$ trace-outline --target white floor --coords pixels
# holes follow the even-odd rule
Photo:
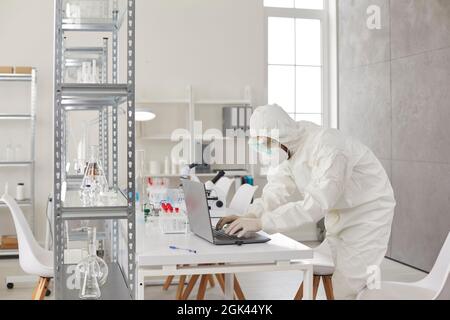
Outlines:
[[[285,272],[283,273],[251,274],[239,277],[242,287],[247,299],[252,300],[292,300],[299,287],[301,278],[298,273]],[[33,289],[33,285],[18,285],[12,290],[7,289],[5,283],[5,277],[10,276],[15,276],[23,274],[21,271],[17,260],[0,260],[0,300],[26,300],[31,298],[31,294]],[[426,276],[424,273],[389,260],[385,260],[382,266],[382,270],[383,280],[390,281],[400,281],[411,282],[419,280]],[[176,292],[176,286],[171,287],[169,291],[163,292],[161,287],[147,287],[145,296],[149,299],[167,300],[174,299]],[[207,299],[222,299],[221,292],[217,284],[215,288],[208,289],[207,295]],[[318,298],[320,300],[324,299],[325,295],[322,286],[319,291]],[[191,298],[195,298],[196,291],[194,290]]]

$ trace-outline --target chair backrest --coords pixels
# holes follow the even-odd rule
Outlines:
[[[438,293],[435,299],[450,299],[450,281],[449,277],[450,269],[450,234],[449,234],[443,246],[432,270],[428,276],[422,281],[422,285]]]
[[[235,181],[231,179],[226,177],[223,177],[215,184],[214,189],[221,200],[225,201],[226,204],[228,197],[231,187],[234,182]]]
[[[255,194],[258,189],[258,187],[252,186],[248,184],[244,184],[239,188],[230,204],[229,208],[233,210],[235,212],[240,215],[242,215],[246,214],[251,204]]]
[[[28,264],[24,262],[30,259],[35,258],[38,254],[41,249],[35,238],[23,213],[16,201],[10,196],[10,195],[6,194],[2,196],[1,200],[7,205],[11,212],[15,226],[17,234],[19,246],[19,258],[21,263],[22,269],[27,272],[26,268],[28,267]]]

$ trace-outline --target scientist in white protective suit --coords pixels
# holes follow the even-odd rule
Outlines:
[[[271,234],[292,231],[306,224],[316,223],[325,217],[326,237],[336,267],[333,279],[334,291],[336,299],[355,299],[358,293],[367,286],[369,274],[368,270],[379,267],[386,255],[396,203],[392,187],[384,168],[371,150],[359,142],[342,134],[338,131],[325,129],[308,122],[296,122],[279,106],[274,105],[257,108],[251,119],[251,137],[259,152],[270,158],[272,165],[268,177],[268,182],[260,199],[256,200],[244,217],[233,216],[222,219],[217,226],[218,229],[226,228],[226,233],[242,237],[249,233],[263,231]]]

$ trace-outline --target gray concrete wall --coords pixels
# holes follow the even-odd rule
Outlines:
[[[340,77],[339,81],[340,101],[339,120],[341,130],[359,139],[373,150],[385,166],[394,187],[398,204],[393,227],[391,244],[388,254],[392,258],[424,270],[430,270],[450,229],[450,9],[450,0],[338,0],[339,12],[339,59]],[[367,8],[373,4],[381,9],[381,29],[370,30],[367,26]]]

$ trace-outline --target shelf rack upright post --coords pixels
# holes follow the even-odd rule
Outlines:
[[[65,221],[112,221],[111,244],[112,257],[109,263],[110,271],[107,284],[102,288],[102,299],[107,300],[134,299],[136,288],[136,237],[135,214],[136,210],[135,159],[135,0],[125,0],[126,4],[122,17],[127,18],[126,49],[127,83],[119,83],[119,30],[122,24],[119,12],[118,0],[113,0],[112,16],[105,19],[71,19],[64,16],[63,0],[55,0],[55,38],[54,155],[54,258],[56,299],[77,299],[77,288],[70,286],[70,280],[74,273],[74,267],[65,263],[66,238]],[[82,110],[99,111],[99,141],[102,160],[112,181],[111,187],[119,194],[114,206],[98,204],[97,206],[87,207],[82,204],[79,194],[79,177],[67,177],[65,163],[67,140],[67,112]],[[107,56],[102,66],[102,81],[98,84],[79,84],[65,83],[63,70],[64,60],[64,38],[67,32],[108,32],[112,34],[112,84],[108,83],[106,74],[108,69]],[[126,104],[126,191],[119,190],[119,109],[122,104]],[[112,125],[109,127],[109,111],[111,107]],[[109,135],[111,130],[112,146],[110,151]]]

